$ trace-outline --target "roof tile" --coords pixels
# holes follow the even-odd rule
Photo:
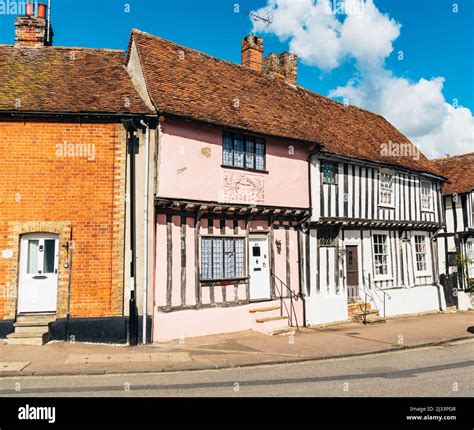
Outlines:
[[[134,29],[131,40],[137,47],[151,99],[159,112],[181,116],[222,126],[263,134],[322,144],[325,150],[333,154],[352,157],[407,168],[411,170],[439,174],[432,165],[406,137],[381,116],[353,106],[347,106],[298,86],[292,86],[280,79],[267,76],[236,64],[225,61],[146,33]],[[390,143],[406,151],[404,156],[393,152],[383,153]]]
[[[152,113],[138,95],[124,66],[125,58],[123,51],[100,49],[55,47],[25,48],[0,44],[0,111],[36,112],[49,113]]]

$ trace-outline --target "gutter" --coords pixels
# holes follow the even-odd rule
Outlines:
[[[4,118],[23,119],[35,117],[51,119],[60,118],[92,119],[108,119],[115,120],[138,119],[146,119],[150,121],[156,120],[156,115],[149,113],[118,113],[96,112],[52,112],[30,111],[0,111],[0,121]]]

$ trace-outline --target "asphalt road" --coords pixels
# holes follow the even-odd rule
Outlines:
[[[218,396],[223,397],[258,396],[416,396],[474,396],[474,341],[465,341],[442,346],[394,352],[369,356],[313,362],[210,371],[92,376],[0,377],[0,396],[76,397],[85,396],[110,397],[119,396]]]

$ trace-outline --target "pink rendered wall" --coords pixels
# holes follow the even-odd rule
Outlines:
[[[252,329],[252,316],[248,311],[257,306],[254,304],[248,304],[243,306],[203,309],[198,311],[192,310],[187,310],[168,313],[158,312],[155,311],[154,318],[155,329],[153,333],[153,341],[161,341],[173,339],[184,339],[188,337],[201,336],[247,330]],[[296,316],[298,323],[301,328],[303,321],[303,301],[294,302],[295,306]],[[268,306],[280,306],[280,300],[268,302]],[[287,305],[289,309],[289,301]]]
[[[166,306],[166,293],[167,271],[167,255],[166,232],[166,215],[157,214],[156,235],[156,260],[155,281],[156,279],[155,304],[158,306]]]
[[[163,197],[207,201],[217,201],[227,203],[251,203],[262,205],[309,208],[309,187],[307,158],[309,154],[307,147],[302,144],[271,138],[266,138],[266,167],[269,173],[256,173],[238,169],[222,168],[222,128],[199,125],[189,122],[168,119],[162,124],[163,135],[160,140],[158,173],[158,196]],[[251,194],[253,201],[245,201],[241,196]]]

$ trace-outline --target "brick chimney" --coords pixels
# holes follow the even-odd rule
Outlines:
[[[29,1],[26,5],[26,14],[23,16],[18,16],[15,21],[15,27],[16,31],[15,36],[15,46],[20,47],[44,47],[52,44],[52,30],[50,26],[50,33],[49,31],[50,41],[47,40],[48,32],[48,24],[46,16],[47,12],[47,5],[43,4],[38,4],[38,9],[36,17],[34,11],[34,4]]]
[[[252,35],[247,35],[242,41],[241,58],[241,62],[243,66],[250,69],[258,72],[262,72],[263,60],[263,38]]]
[[[296,85],[297,79],[298,62],[298,58],[296,54],[286,51],[279,55],[273,53],[266,56],[263,60],[263,73],[274,76],[275,77],[282,78],[288,83],[292,85]]]

